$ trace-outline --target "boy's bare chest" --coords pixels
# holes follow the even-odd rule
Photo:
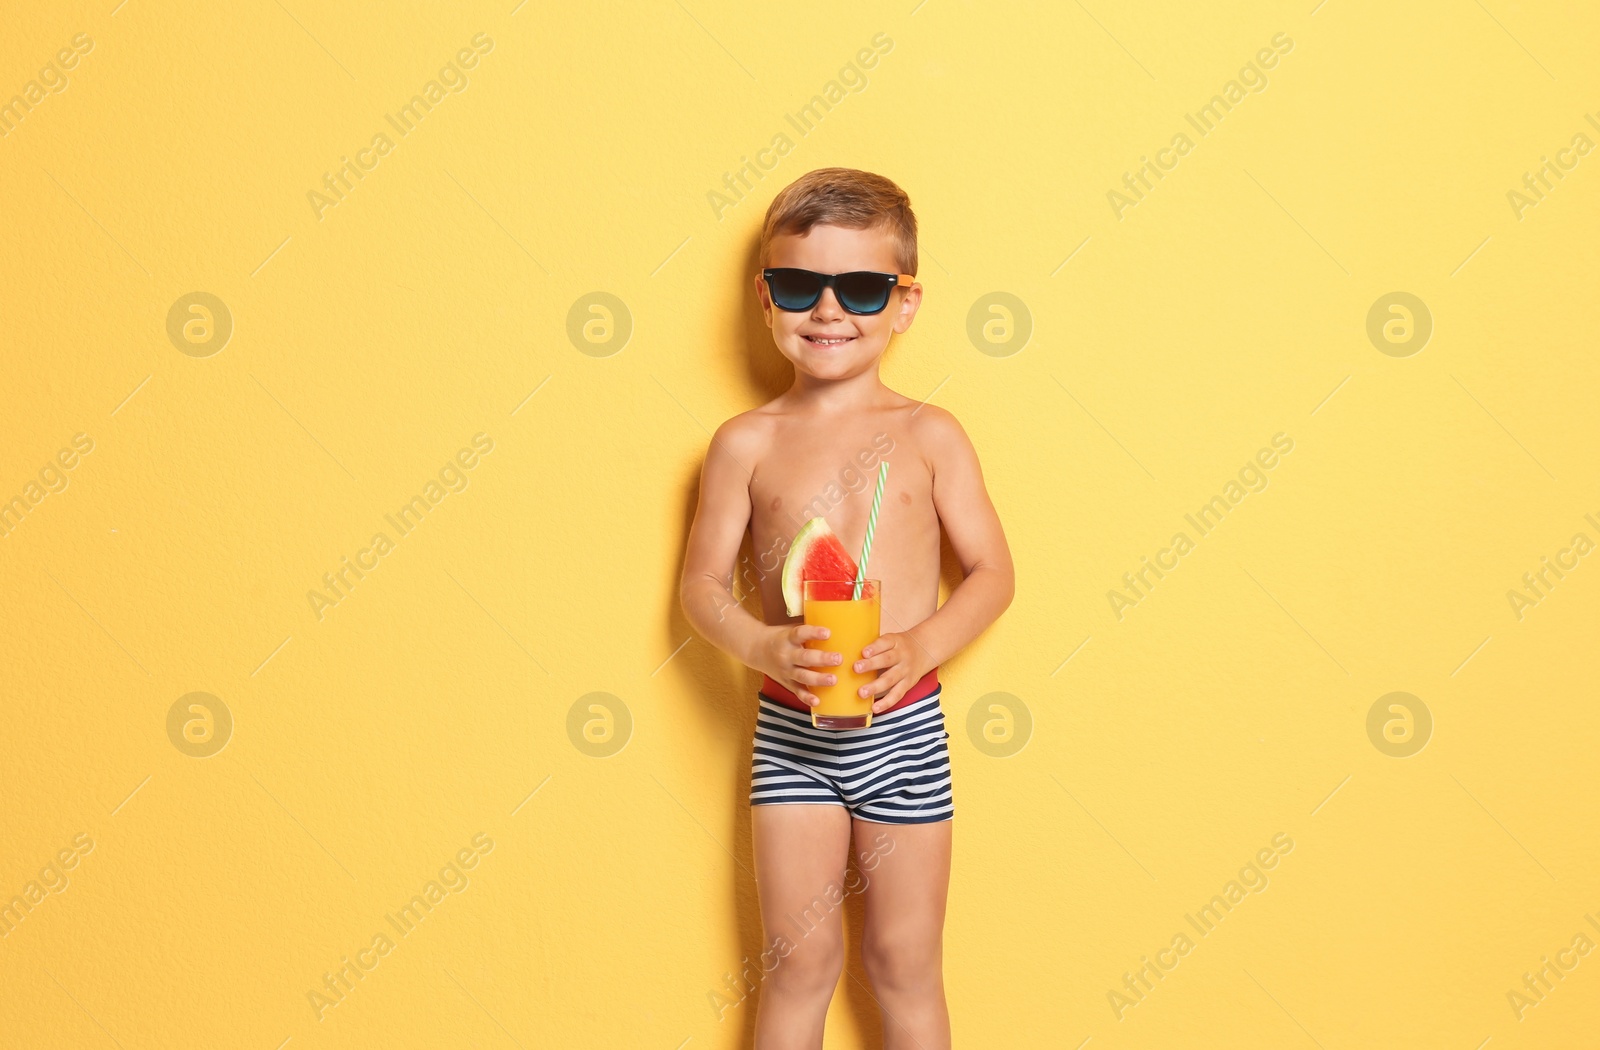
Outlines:
[[[904,425],[884,424],[826,432],[812,428],[778,432],[753,472],[750,487],[752,506],[752,536],[758,553],[770,547],[781,556],[802,524],[814,517],[823,517],[851,550],[862,540],[881,463],[891,464],[880,515],[880,529],[886,516],[938,523],[932,504],[932,478],[925,461]]]

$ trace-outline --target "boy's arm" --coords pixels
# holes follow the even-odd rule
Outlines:
[[[877,642],[864,651],[873,654],[862,669],[890,668],[876,680],[874,712],[885,710],[899,700],[921,676],[965,648],[1007,608],[1014,595],[1014,566],[1000,521],[984,485],[980,464],[969,438],[953,415],[929,404],[922,409],[930,414],[918,438],[930,458],[933,475],[933,500],[938,517],[964,572],[964,579],[935,613],[880,648]]]
[[[816,699],[804,686],[830,684],[821,673],[804,669],[837,661],[839,654],[804,648],[804,640],[826,637],[825,629],[800,624],[784,626],[765,625],[735,601],[731,591],[735,565],[752,510],[749,494],[750,470],[759,455],[758,443],[732,419],[721,426],[710,442],[701,476],[697,511],[690,529],[680,587],[680,603],[689,622],[705,639],[750,667],[765,672],[810,704]]]

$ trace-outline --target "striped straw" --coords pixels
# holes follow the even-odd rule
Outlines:
[[[854,582],[852,600],[859,600],[866,577],[867,566],[878,518],[881,501],[886,481],[889,463],[884,459],[880,464],[880,470],[872,502],[856,580]]]

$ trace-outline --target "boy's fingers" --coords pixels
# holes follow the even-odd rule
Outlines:
[[[886,636],[881,636],[863,648],[863,653],[873,655],[877,655],[888,652],[894,648],[894,641]]]
[[[861,688],[867,691],[865,697],[870,698],[876,696],[881,696],[890,691],[895,687],[899,679],[891,675],[881,675]]]
[[[891,707],[901,699],[909,690],[909,680],[903,680],[892,689],[882,698],[873,704],[873,713],[879,713]]]
[[[836,666],[842,663],[842,653],[825,650],[815,650],[802,648],[795,653],[795,662],[800,666]]]
[[[825,627],[818,625],[801,624],[794,627],[793,637],[800,641],[823,640],[829,636],[829,630]]]
[[[825,673],[807,670],[802,668],[797,668],[794,674],[796,682],[806,685],[819,686],[826,686],[835,684],[835,676],[830,673]]]
[[[895,659],[894,654],[890,652],[884,652],[862,660],[857,660],[852,666],[859,672],[882,669],[892,666]]]
[[[818,702],[817,698],[797,681],[781,682],[804,703],[810,706],[815,706]]]

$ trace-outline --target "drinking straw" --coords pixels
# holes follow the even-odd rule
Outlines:
[[[859,600],[866,577],[866,572],[889,465],[886,459],[880,462],[880,469],[872,502],[857,575],[853,589],[852,600]]]

